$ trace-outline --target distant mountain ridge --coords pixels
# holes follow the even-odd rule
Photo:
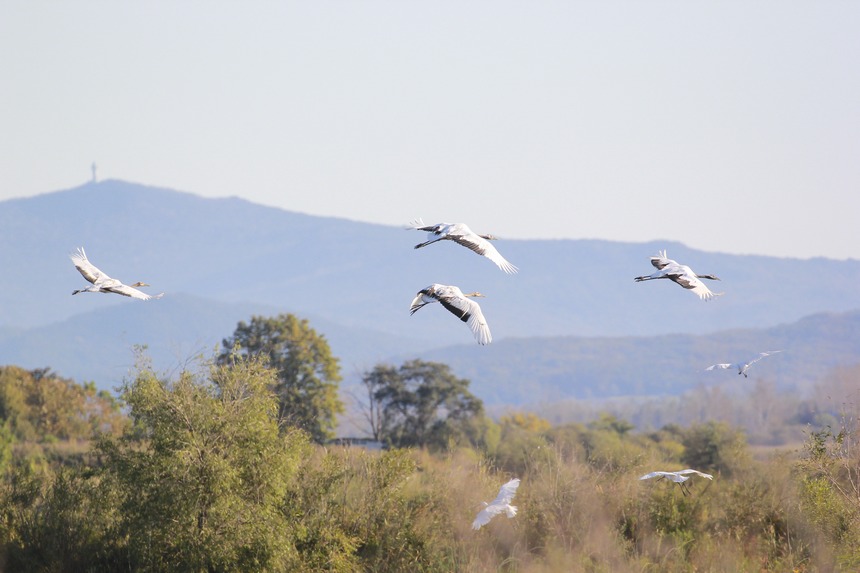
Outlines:
[[[626,243],[595,240],[500,240],[495,244],[504,257],[520,268],[519,275],[507,276],[488,261],[449,241],[414,251],[425,234],[402,228],[306,215],[258,205],[237,198],[215,199],[109,179],[35,197],[0,202],[0,252],[7,272],[0,275],[0,363],[53,367],[64,375],[93,380],[109,388],[129,369],[132,344],[148,344],[158,363],[168,368],[230,336],[238,320],[247,320],[251,313],[293,312],[327,335],[349,376],[377,361],[420,356],[451,363],[458,375],[472,379],[490,401],[526,398],[531,383],[545,392],[582,396],[679,389],[683,383],[663,373],[644,375],[645,363],[627,360],[649,344],[657,373],[663,361],[660,344],[682,349],[685,340],[699,340],[703,348],[724,336],[744,338],[743,331],[760,332],[826,313],[850,313],[860,308],[860,261],[807,260],[721,254],[693,250],[675,242]],[[495,339],[487,348],[477,347],[468,329],[441,308],[431,307],[411,317],[408,304],[418,290],[436,281],[487,294],[480,302]],[[70,293],[85,284],[66,255],[77,246],[84,246],[92,262],[117,279],[151,283],[150,292],[166,292],[162,301],[139,302],[112,295]],[[648,259],[661,249],[698,272],[718,274],[723,297],[706,303],[668,281],[636,284],[632,277],[652,272]],[[404,213],[404,224],[422,213]],[[837,351],[843,360],[850,349]]]
[[[770,380],[783,390],[807,392],[833,367],[860,364],[860,310],[846,313],[823,313],[806,317],[796,322],[763,329],[738,329],[699,335],[678,334],[643,337],[569,337],[505,339],[478,355],[461,346],[420,353],[423,359],[445,361],[459,376],[472,380],[471,388],[489,404],[525,404],[571,398],[586,399],[627,396],[679,395],[700,385],[752,384],[758,378]],[[756,364],[748,371],[749,379],[739,376],[736,370],[705,371],[706,367],[716,363],[746,361],[767,350],[783,351]]]

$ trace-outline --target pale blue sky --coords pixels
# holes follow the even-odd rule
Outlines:
[[[116,178],[211,196],[234,195],[295,211],[399,226],[420,215],[427,222],[467,222],[476,230],[511,238],[598,238],[627,241],[671,239],[708,251],[860,259],[860,2],[729,1],[725,2],[584,2],[224,1],[69,2],[9,0],[0,4],[0,200],[65,189],[87,181],[94,160],[101,178]]]

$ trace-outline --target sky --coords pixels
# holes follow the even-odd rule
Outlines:
[[[419,216],[426,222],[465,222],[478,232],[519,239],[590,238],[635,242],[670,239],[704,251],[788,257],[860,258],[860,2],[775,0],[710,2],[662,1],[290,1],[149,0],[145,2],[10,0],[0,6],[0,201],[75,187],[88,181],[95,161],[98,179],[119,179],[215,197],[234,196],[292,211],[400,226]]]

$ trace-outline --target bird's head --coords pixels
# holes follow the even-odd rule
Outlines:
[[[709,274],[705,275],[696,275],[698,278],[702,278],[712,280],[722,280],[717,277],[717,276]]]
[[[476,291],[474,292],[464,294],[464,296],[469,297],[484,297],[486,296],[481,293]]]
[[[146,287],[151,286],[150,284],[143,282],[139,281],[135,283],[129,286],[133,287]]]
[[[498,237],[495,236],[491,234],[485,234],[483,235],[478,235],[482,238],[483,238],[487,240],[498,240]]]

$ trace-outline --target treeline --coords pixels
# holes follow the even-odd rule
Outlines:
[[[629,397],[601,400],[562,400],[552,403],[533,404],[528,407],[556,425],[577,421],[592,421],[605,412],[629,421],[640,431],[655,430],[670,424],[686,426],[716,420],[744,430],[750,444],[772,446],[795,445],[804,439],[809,430],[838,425],[841,413],[860,400],[858,393],[858,371],[860,364],[849,367],[839,367],[824,372],[808,393],[780,390],[772,379],[758,378],[746,380],[731,376],[728,382],[700,385],[678,396],[647,397]]]
[[[856,571],[860,566],[860,448],[857,444],[857,402],[848,396],[842,414],[831,426],[810,430],[801,449],[761,460],[751,455],[744,433],[726,423],[708,422],[641,432],[624,419],[607,413],[587,423],[553,424],[535,414],[515,412],[490,421],[479,399],[445,365],[411,360],[398,367],[382,364],[364,374],[368,427],[392,448],[381,453],[324,445],[334,418],[305,414],[314,409],[342,409],[331,393],[339,376],[336,362],[306,322],[284,316],[241,323],[221,355],[170,378],[154,372],[142,356],[133,379],[124,384],[119,401],[49,373],[6,367],[0,370],[0,408],[7,447],[0,469],[0,569],[7,571],[472,571]],[[515,519],[500,517],[476,533],[469,528],[482,500],[489,500],[511,476],[523,480],[514,502],[521,509]],[[714,474],[714,481],[691,481],[689,496],[671,482],[639,482],[645,472],[691,467]],[[51,447],[67,442],[80,443],[78,450],[44,455]],[[48,403],[48,388],[66,398]],[[301,397],[309,401],[296,411],[290,405]],[[841,374],[858,381],[860,368]]]

